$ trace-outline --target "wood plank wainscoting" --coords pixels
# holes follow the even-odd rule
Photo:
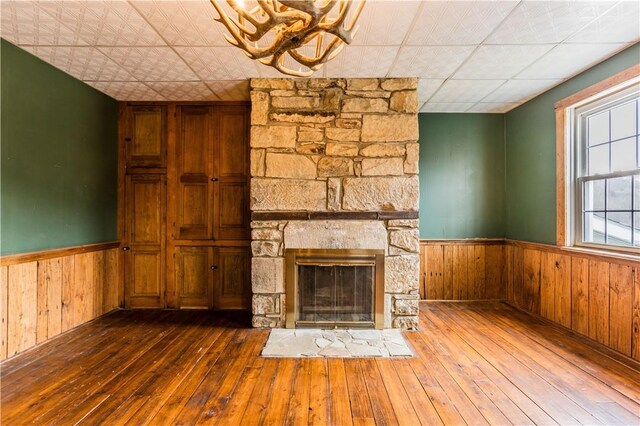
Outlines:
[[[110,242],[4,256],[0,258],[0,360],[10,357],[113,310],[121,306],[122,292],[118,277],[119,263],[119,242]]]
[[[505,300],[511,305],[554,322],[636,361],[640,361],[640,263],[632,258],[628,258],[579,252],[551,245],[508,240],[471,239],[467,240],[422,240],[421,245],[421,298],[429,300],[479,300],[498,299]]]

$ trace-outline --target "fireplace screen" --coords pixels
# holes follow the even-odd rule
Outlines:
[[[287,327],[370,327],[383,328],[383,315],[382,311],[384,288],[384,250],[309,250],[289,249],[286,254],[287,276]]]

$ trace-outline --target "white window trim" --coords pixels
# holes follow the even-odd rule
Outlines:
[[[640,255],[640,248],[591,243],[578,241],[577,234],[577,224],[582,222],[576,219],[578,214],[576,200],[577,183],[576,178],[576,151],[578,143],[576,139],[577,134],[576,110],[588,104],[593,103],[617,93],[623,93],[640,84],[640,75],[632,78],[585,98],[566,107],[564,111],[564,166],[565,222],[565,240],[564,245],[571,248],[593,250],[604,252],[616,252]]]

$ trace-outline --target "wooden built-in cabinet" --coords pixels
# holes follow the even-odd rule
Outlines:
[[[245,309],[248,305],[249,294],[250,242],[248,194],[248,105],[241,103],[128,103],[121,105],[121,192],[121,233],[123,241],[125,300],[127,307]]]

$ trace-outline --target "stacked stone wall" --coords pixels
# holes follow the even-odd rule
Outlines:
[[[417,212],[419,199],[418,164],[417,79],[254,79],[251,83],[251,212]],[[419,267],[418,219],[390,219],[383,221],[387,233],[385,266],[386,326],[413,328],[417,326]],[[284,325],[284,250],[287,245],[285,236],[289,220],[257,220],[252,222],[252,242],[253,324],[257,327],[279,327]]]

